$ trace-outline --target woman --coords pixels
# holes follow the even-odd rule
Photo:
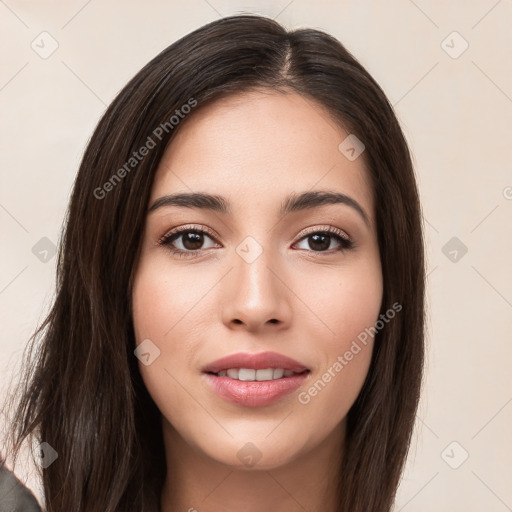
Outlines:
[[[74,187],[58,261],[58,292],[51,313],[33,337],[42,341],[36,357],[29,354],[23,388],[13,421],[13,454],[30,435],[58,455],[42,467],[46,511],[175,511],[261,510],[390,511],[408,450],[419,397],[423,362],[424,271],[421,215],[411,157],[393,110],[378,84],[335,38],[316,30],[285,31],[278,23],[263,17],[241,14],[210,23],[171,45],[145,66],[118,95],[100,121],[86,149]]]

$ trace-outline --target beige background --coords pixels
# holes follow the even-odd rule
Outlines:
[[[46,237],[56,245],[74,177],[85,145],[107,103],[144,64],[176,39],[211,20],[241,11],[265,13],[290,28],[307,26],[323,29],[338,37],[379,82],[394,105],[414,155],[423,204],[428,251],[429,351],[425,388],[407,469],[398,494],[396,512],[429,511],[499,512],[512,510],[512,389],[511,380],[512,344],[512,275],[510,268],[512,248],[512,131],[512,0],[439,1],[414,0],[293,1],[260,2],[216,0],[190,0],[186,2],[116,0],[40,1],[0,0],[0,29],[2,60],[0,69],[1,161],[0,216],[2,243],[0,286],[1,325],[0,388],[4,394],[9,375],[17,369],[26,341],[48,308],[53,295],[56,258],[47,253],[48,262],[40,260]],[[28,485],[39,495],[38,484],[28,475]],[[58,49],[50,56],[44,54],[56,40]],[[31,250],[37,243],[39,248],[39,258]]]

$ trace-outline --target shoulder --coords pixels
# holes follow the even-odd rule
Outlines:
[[[41,512],[41,508],[33,495],[11,471],[7,469],[4,465],[0,463],[0,512]]]

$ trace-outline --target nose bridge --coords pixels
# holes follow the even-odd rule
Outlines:
[[[236,279],[239,284],[239,289],[241,293],[241,299],[244,297],[255,305],[265,300],[271,300],[277,292],[275,284],[275,276],[270,270],[273,265],[277,264],[275,255],[270,247],[268,235],[261,243],[252,236],[247,236],[236,248],[235,269]]]
[[[248,236],[237,246],[233,255],[233,267],[229,298],[224,313],[226,322],[240,321],[254,328],[269,321],[284,321],[287,310],[286,288],[279,277],[280,267],[277,256],[270,243],[271,237],[268,233],[263,240],[263,236],[258,240],[252,236]]]

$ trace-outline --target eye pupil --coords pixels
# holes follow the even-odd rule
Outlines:
[[[314,234],[309,237],[310,241],[308,243],[310,248],[322,251],[322,250],[326,250],[329,248],[330,244],[330,239],[331,237],[327,235],[318,234]],[[312,238],[314,240],[314,244],[310,243]],[[318,239],[323,239],[323,243],[318,241],[320,240]],[[317,244],[316,246],[315,248],[315,244]]]
[[[196,232],[189,231],[183,235],[183,245],[186,249],[191,251],[200,249],[203,242],[203,234]]]

